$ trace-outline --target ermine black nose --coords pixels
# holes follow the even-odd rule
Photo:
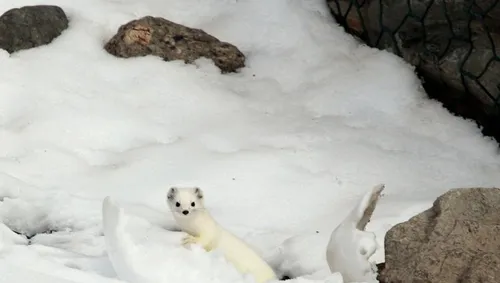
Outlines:
[[[187,210],[185,210],[181,212],[185,215],[189,214],[189,211]]]

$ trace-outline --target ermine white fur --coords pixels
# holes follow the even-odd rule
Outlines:
[[[244,242],[218,224],[204,207],[204,198],[202,190],[197,187],[171,187],[167,194],[167,203],[177,223],[183,231],[189,234],[183,238],[182,244],[186,247],[192,244],[198,244],[208,251],[218,249],[224,254],[225,258],[235,266],[237,270],[243,274],[252,274],[257,282],[261,283],[277,279],[275,272],[257,253]]]

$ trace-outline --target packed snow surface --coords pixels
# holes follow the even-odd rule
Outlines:
[[[70,20],[69,28],[49,45],[10,54],[0,49],[0,255],[0,282],[74,283],[151,282],[159,283],[252,282],[251,278],[241,275],[215,252],[191,251],[178,246],[183,233],[175,231],[175,224],[165,203],[165,194],[171,185],[199,185],[205,192],[206,204],[212,215],[226,228],[253,245],[278,272],[294,278],[291,282],[343,282],[338,273],[330,274],[324,255],[330,234],[349,213],[364,193],[376,184],[385,183],[384,193],[366,230],[374,232],[380,246],[387,229],[429,207],[435,198],[452,187],[500,186],[500,157],[497,143],[482,136],[475,123],[451,115],[439,103],[427,99],[411,67],[395,56],[360,44],[334,23],[323,0],[95,0],[77,1],[55,0],[1,0],[0,13],[22,5],[53,4],[63,7]],[[122,24],[145,15],[159,16],[194,28],[200,28],[222,40],[236,45],[246,56],[246,66],[240,73],[222,75],[210,60],[201,59],[191,66],[179,61],[167,62],[154,56],[120,59],[109,54],[102,48]],[[117,242],[105,244],[101,210],[105,196],[112,197],[109,232]],[[384,260],[384,250],[380,247],[372,258],[379,263]]]

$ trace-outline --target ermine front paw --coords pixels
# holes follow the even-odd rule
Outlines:
[[[183,237],[182,241],[182,245],[187,248],[191,244],[196,244],[197,242],[195,237],[191,235],[190,236],[189,234],[184,237]]]

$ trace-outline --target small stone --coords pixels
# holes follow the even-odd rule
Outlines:
[[[202,57],[207,58],[212,60],[222,73],[235,72],[240,68],[245,67],[245,56],[238,48],[228,42],[223,42],[201,30],[188,27],[175,23],[159,17],[146,16],[142,18],[128,22],[119,28],[117,34],[110,39],[104,47],[107,52],[115,56],[125,58],[152,55],[158,56],[162,58],[166,61],[177,60],[182,60],[186,63],[192,63],[196,60]]]
[[[9,10],[0,16],[0,48],[5,50],[10,53],[25,49],[28,49],[48,44],[61,34],[64,30],[68,28],[69,21],[63,9],[57,6],[45,5],[37,5],[35,6],[26,6]]]

